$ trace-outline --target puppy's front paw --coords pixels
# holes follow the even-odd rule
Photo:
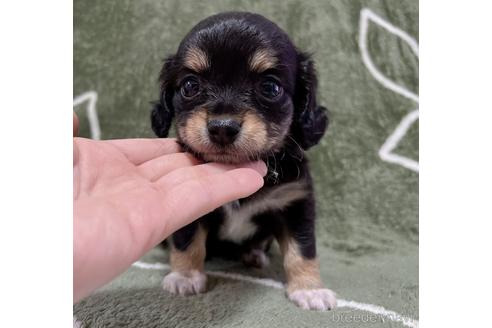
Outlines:
[[[174,294],[185,295],[192,295],[204,292],[206,288],[206,284],[207,278],[205,273],[195,270],[185,272],[171,272],[163,278],[162,285],[163,289],[169,292]]]
[[[288,298],[295,303],[295,304],[303,309],[310,310],[322,310],[320,311],[330,310],[336,307],[337,302],[335,293],[329,289],[300,289],[288,292]]]

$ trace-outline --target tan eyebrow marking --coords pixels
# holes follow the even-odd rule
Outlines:
[[[209,62],[208,57],[204,51],[198,48],[194,47],[189,49],[188,49],[184,58],[184,66],[198,73],[207,70],[209,67]]]
[[[272,51],[263,48],[258,50],[250,57],[249,64],[251,71],[260,73],[274,67],[277,63],[277,59]]]

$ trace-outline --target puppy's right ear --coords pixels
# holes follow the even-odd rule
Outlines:
[[[153,103],[153,108],[151,114],[151,123],[153,131],[158,137],[163,138],[167,137],[169,132],[174,114],[173,100],[174,94],[174,84],[176,72],[175,65],[175,57],[173,56],[167,58],[161,71],[159,79],[160,83],[160,96],[159,101]]]
[[[293,135],[296,142],[305,150],[317,144],[323,136],[328,125],[328,118],[326,108],[318,105],[316,100],[317,84],[317,78],[313,61],[310,55],[303,53],[298,53],[298,69],[296,83],[296,88],[294,97],[295,113],[293,128]]]

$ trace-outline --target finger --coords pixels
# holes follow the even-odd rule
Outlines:
[[[175,153],[161,156],[143,163],[138,168],[142,175],[151,181],[156,181],[156,180],[174,170],[181,168],[188,167],[200,164],[201,162],[192,155],[188,153]]]
[[[229,202],[249,196],[261,188],[264,182],[262,176],[256,170],[249,168],[239,168],[222,173],[203,176],[197,179],[188,180],[174,187],[169,190],[170,199],[165,205],[165,210],[169,213],[173,214],[168,216],[175,219],[168,222],[164,234],[169,234],[186,225],[200,217]]]
[[[151,138],[147,139],[141,138],[143,139],[122,139],[108,140],[102,141],[114,146],[126,156],[130,161],[136,165],[139,165],[145,162],[164,155],[173,153],[182,152],[181,148],[177,143],[175,138]]]
[[[222,173],[235,169],[242,168],[251,168],[263,176],[266,174],[266,165],[261,161],[257,162],[254,162],[238,165],[215,163],[209,163],[187,167],[177,169],[162,177],[155,182],[162,188],[168,188],[190,180],[199,179],[204,176]]]

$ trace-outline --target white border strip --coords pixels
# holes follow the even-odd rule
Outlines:
[[[96,104],[98,96],[95,91],[88,91],[76,97],[73,101],[73,107],[77,106],[81,104],[86,101],[89,101],[86,109],[91,131],[91,138],[95,140],[100,140],[101,136],[101,132],[97,113]]]
[[[363,303],[341,299],[337,299],[337,307],[342,308],[349,308],[361,311],[369,312],[395,322],[400,322],[405,326],[412,328],[418,328],[418,320],[403,316],[393,311],[385,309],[384,307],[371,304]],[[277,289],[284,289],[284,283],[270,279],[253,277],[235,273],[230,273],[219,271],[207,271],[206,273],[211,276],[247,282]],[[132,264],[135,267],[143,269],[160,270],[170,270],[170,266],[168,264],[160,263],[147,263],[138,261]]]

